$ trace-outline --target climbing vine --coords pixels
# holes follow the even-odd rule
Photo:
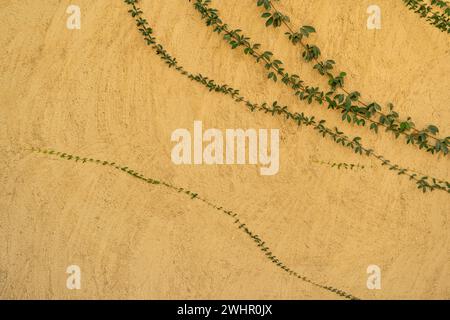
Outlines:
[[[32,148],[31,151],[36,153],[71,161],[82,164],[95,164],[117,170],[150,185],[161,186],[176,192],[187,196],[192,200],[197,200],[201,201],[211,208],[227,216],[233,222],[237,229],[243,232],[254,242],[257,247],[271,263],[291,276],[308,283],[314,286],[328,291],[350,300],[359,300],[355,296],[342,290],[329,286],[321,284],[299,273],[285,265],[272,251],[265,241],[257,234],[242,220],[238,214],[208,200],[197,193],[185,188],[175,186],[170,183],[157,179],[147,177],[135,170],[120,164],[106,160],[102,160],[70,154],[53,150],[44,150],[37,148]],[[131,5],[136,5],[137,0],[124,0]]]
[[[368,169],[368,168],[372,169],[376,167],[372,165],[368,166],[359,164],[348,163],[344,162],[340,162],[326,161],[318,159],[315,157],[310,157],[310,161],[313,163],[318,164],[332,168],[338,169],[339,170],[343,169],[347,170],[351,170],[355,171]],[[417,169],[408,168],[409,171],[420,175],[425,176],[425,174],[421,172],[416,170]],[[437,180],[441,183],[445,184],[445,181],[441,180]]]
[[[416,129],[413,120],[409,117],[402,121],[398,113],[394,111],[394,105],[388,104],[389,113],[382,112],[382,106],[376,102],[368,103],[362,101],[359,92],[350,93],[345,89],[344,84],[347,73],[342,71],[337,75],[332,73],[336,63],[331,59],[320,61],[321,51],[316,45],[309,44],[306,40],[311,34],[316,32],[315,28],[311,26],[301,26],[297,32],[291,25],[289,17],[278,10],[273,0],[256,0],[257,6],[264,9],[262,16],[267,27],[273,26],[275,28],[283,26],[287,29],[285,33],[292,45],[300,45],[304,50],[302,54],[303,59],[308,62],[314,61],[314,68],[319,74],[328,78],[328,84],[333,92],[337,90],[344,92],[347,97],[351,94],[357,94],[358,98],[354,101],[359,105],[350,110],[362,118],[371,122],[370,129],[377,132],[380,125],[384,127],[387,131],[393,132],[396,138],[402,135],[406,137],[407,144],[415,144],[431,153],[442,153],[447,155],[449,150],[450,138],[440,139],[436,136],[439,132],[439,128],[434,125],[429,125],[424,129]],[[355,118],[352,121],[358,125],[365,125],[365,122]],[[444,6],[443,1],[435,1],[437,5]],[[429,142],[434,140],[434,146]],[[342,108],[343,112],[346,108]],[[370,121],[374,119],[377,121]]]
[[[413,11],[419,15],[419,17],[424,19],[437,28],[443,32],[450,33],[450,9],[449,5],[446,1],[436,0],[432,0],[430,4],[423,0],[403,0],[404,4],[408,7],[408,9]],[[444,11],[443,13],[436,9],[434,6],[436,6]]]
[[[448,1],[438,0],[431,0],[431,4],[432,6],[436,6],[440,8],[443,12],[445,15],[450,16],[450,4]]]
[[[290,74],[284,69],[282,61],[274,57],[273,53],[269,51],[258,51],[262,45],[252,43],[250,38],[242,33],[241,29],[231,29],[228,24],[224,23],[219,16],[218,10],[210,7],[211,0],[196,0],[194,7],[201,15],[202,19],[206,20],[206,25],[212,27],[214,32],[224,34],[223,39],[229,43],[232,49],[242,47],[244,54],[251,56],[259,63],[263,64],[267,72],[267,77],[275,82],[280,79],[282,83],[290,88],[300,100],[304,100],[310,104],[316,102],[330,109],[340,111],[342,120],[361,126],[371,123],[370,129],[378,133],[378,127],[384,127],[387,131],[391,131],[397,138],[401,135],[406,136],[406,144],[416,144],[420,148],[432,153],[439,153],[448,154],[448,146],[450,142],[450,137],[443,139],[432,138],[436,141],[434,146],[429,144],[430,133],[436,134],[439,130],[436,126],[431,125],[425,130],[419,132],[407,133],[415,126],[409,117],[406,122],[398,123],[399,114],[393,110],[393,105],[389,104],[390,114],[381,114],[379,121],[371,119],[382,109],[378,104],[373,103],[364,108],[357,105],[360,100],[360,93],[355,91],[347,94],[338,94],[333,90],[325,92],[316,87],[305,86],[299,75],[295,74]],[[320,51],[316,46],[306,45],[306,49],[303,55],[307,61],[316,60]],[[279,18],[287,16],[280,14],[277,19],[281,19],[281,23],[273,21],[270,23],[280,25],[283,21],[289,21],[289,18]],[[307,34],[311,33],[312,27],[302,27],[303,33]],[[343,74],[341,73],[338,82],[343,84]],[[273,3],[269,0],[265,0],[265,3]]]
[[[313,163],[318,164],[332,168],[338,169],[339,170],[343,169],[346,170],[350,170],[354,171],[366,169],[364,165],[350,163],[342,162],[338,162],[326,161],[320,160],[314,157],[311,157],[310,160]]]
[[[143,12],[137,5],[137,1],[125,0],[125,2],[131,6],[129,13],[135,19],[138,29],[143,36],[146,44],[161,58],[169,68],[172,68],[180,74],[200,84],[205,87],[210,91],[221,93],[231,98],[237,103],[243,104],[252,112],[259,111],[273,116],[278,115],[283,117],[287,120],[293,121],[299,126],[311,127],[317,132],[324,137],[329,137],[336,143],[352,150],[358,154],[374,157],[381,165],[398,174],[407,176],[410,180],[415,182],[418,188],[424,192],[436,190],[441,190],[450,193],[450,183],[428,176],[421,177],[417,174],[412,172],[393,163],[373,150],[363,146],[360,137],[350,138],[337,128],[331,129],[326,126],[326,120],[316,120],[315,117],[308,117],[304,113],[292,112],[286,106],[282,106],[276,101],[271,104],[265,102],[261,104],[254,103],[249,100],[240,94],[240,91],[226,84],[218,84],[213,80],[200,74],[194,74],[189,72],[179,65],[177,60],[167,52],[161,44],[157,42],[152,29],[149,25],[148,21],[143,17]],[[228,41],[232,42],[231,37]]]

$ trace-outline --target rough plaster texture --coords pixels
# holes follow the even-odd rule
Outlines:
[[[29,146],[55,149],[80,155],[120,162],[151,176],[183,186],[240,214],[286,264],[318,282],[343,289],[363,299],[412,298],[450,298],[449,197],[445,192],[422,193],[407,179],[393,174],[371,159],[356,155],[307,128],[297,129],[293,124],[262,114],[252,114],[222,95],[214,94],[171,71],[146,47],[122,1],[70,1],[0,0],[0,69],[0,180],[0,297],[5,299],[24,298],[52,299],[105,298],[216,298],[333,299],[338,297],[287,275],[268,261],[247,237],[223,216],[201,203],[159,187],[149,186],[111,169],[48,158],[22,150]],[[406,9],[400,0],[376,0],[382,11],[382,30],[366,30],[367,8],[374,1],[282,0],[280,7],[292,18],[294,25],[314,25],[319,33],[312,38],[326,57],[337,61],[338,69],[348,72],[347,87],[381,103],[393,102],[400,114],[412,116],[418,126],[435,123],[445,135],[449,133],[450,38]],[[349,134],[360,135],[365,143],[398,164],[446,179],[449,175],[448,159],[427,154],[397,141],[388,133],[373,134],[340,122],[338,114],[298,102],[284,86],[266,81],[263,69],[239,51],[233,51],[202,22],[186,0],[167,1],[143,0],[141,5],[160,42],[188,69],[240,88],[243,94],[258,102],[274,100],[337,125]],[[280,128],[281,169],[277,176],[262,177],[255,166],[175,166],[170,159],[170,133],[177,128],[191,128],[194,120],[202,120],[206,128]],[[308,83],[324,86],[323,79],[299,58],[300,50],[290,45],[281,30],[265,29],[253,1],[223,0],[214,3],[230,26],[238,27],[284,61],[288,69],[301,74]],[[82,290],[66,290],[66,266],[77,263],[82,269]],[[382,268],[382,290],[371,291],[366,288],[366,267],[374,263]],[[82,9],[82,29],[66,30],[66,7],[74,2]],[[339,170],[315,163],[312,159],[365,165],[363,170]]]

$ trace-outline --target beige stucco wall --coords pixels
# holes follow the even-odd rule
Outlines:
[[[202,203],[157,186],[150,186],[108,168],[53,159],[22,150],[30,146],[55,149],[80,155],[120,162],[151,176],[185,187],[238,213],[287,265],[318,282],[343,289],[363,299],[384,298],[450,298],[449,198],[445,191],[422,195],[408,179],[396,176],[371,159],[356,155],[307,128],[298,129],[291,123],[262,114],[252,114],[222,95],[211,93],[167,68],[145,45],[122,1],[70,1],[0,0],[0,69],[0,298],[221,298],[328,299],[338,297],[287,275],[264,258],[252,242],[227,219]],[[313,0],[282,0],[281,6],[297,25],[314,25],[319,32],[312,39],[322,50],[324,57],[336,60],[339,68],[348,72],[347,87],[381,103],[393,102],[401,115],[410,115],[419,127],[432,123],[438,125],[444,134],[449,132],[450,39],[406,9],[400,0]],[[141,5],[159,40],[188,69],[232,85],[257,102],[277,100],[295,110],[321,117],[351,134],[362,136],[365,143],[396,163],[449,180],[448,160],[421,152],[394,139],[389,133],[374,135],[367,130],[342,124],[335,113],[298,102],[284,86],[266,81],[263,69],[239,51],[233,51],[202,22],[186,0],[144,0]],[[170,160],[172,130],[192,127],[194,120],[202,120],[205,128],[280,128],[280,169],[276,176],[262,177],[255,166],[175,166]],[[324,85],[316,72],[299,59],[300,51],[288,43],[281,30],[265,29],[253,1],[224,0],[213,2],[229,25],[239,28],[283,60],[289,69],[301,74],[311,84]],[[366,288],[366,267],[374,263],[382,268],[382,290],[371,291]],[[375,3],[382,8],[382,31],[366,30],[367,6]],[[82,9],[82,29],[66,30],[66,7],[73,2]],[[82,269],[82,290],[66,290],[66,268],[75,263]],[[365,165],[363,170],[339,170],[315,163],[311,159]]]

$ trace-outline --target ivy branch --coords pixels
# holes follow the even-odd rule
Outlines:
[[[284,25],[287,30],[286,34],[290,42],[294,45],[300,44],[303,48],[302,58],[308,62],[315,62],[314,69],[318,71],[320,75],[328,77],[328,83],[332,91],[340,90],[345,93],[343,101],[346,101],[347,97],[354,95],[357,106],[342,105],[339,109],[344,113],[349,109],[353,114],[358,116],[351,119],[355,124],[365,126],[366,121],[371,122],[370,129],[378,133],[379,125],[393,133],[397,139],[401,134],[407,138],[405,140],[407,144],[418,145],[420,149],[424,149],[433,154],[442,152],[445,156],[449,153],[450,137],[443,139],[439,139],[436,135],[439,131],[438,127],[434,125],[429,125],[424,129],[417,129],[410,116],[404,121],[400,120],[399,114],[395,112],[392,104],[388,104],[389,113],[387,114],[381,111],[381,106],[377,102],[367,103],[363,101],[359,92],[348,92],[344,86],[346,72],[340,72],[338,76],[332,73],[335,66],[336,62],[332,60],[318,61],[322,51],[315,45],[308,44],[306,40],[311,34],[316,32],[315,28],[311,26],[302,26],[297,33],[290,23],[290,18],[278,10],[273,0],[256,0],[257,7],[263,7],[265,12],[262,14],[262,18],[266,21],[265,25],[268,27],[272,26],[276,28]],[[343,116],[343,120],[346,120],[350,122],[350,118]],[[430,143],[430,139],[434,141],[434,145]]]
[[[321,289],[326,290],[347,299],[354,300],[360,300],[353,295],[342,290],[329,286],[321,284],[297,272],[290,268],[275,255],[264,240],[257,234],[251,230],[247,224],[242,220],[238,214],[219,205],[215,204],[197,193],[185,188],[174,186],[173,184],[157,179],[147,177],[140,173],[126,166],[121,165],[115,162],[79,156],[53,150],[44,150],[37,148],[32,148],[31,151],[40,154],[65,160],[74,161],[83,164],[95,164],[106,167],[112,168],[148,184],[157,186],[161,186],[176,192],[187,196],[192,200],[197,200],[201,201],[211,208],[215,209],[231,219],[236,227],[243,232],[254,242],[257,247],[271,263],[288,274]],[[135,6],[138,0],[125,0],[126,3]]]
[[[448,3],[444,1],[434,0],[431,1],[431,5],[423,0],[403,0],[404,4],[411,10],[418,14],[418,15],[443,32],[450,33],[450,9]],[[437,6],[445,11],[442,13],[436,10],[433,5]]]
[[[318,160],[317,158],[310,157],[310,161],[314,163],[326,166],[328,166],[331,168],[335,168],[339,170],[343,169],[348,170],[361,170],[366,169],[364,165],[349,163],[341,162],[337,163],[337,162]]]
[[[229,97],[237,103],[244,104],[251,112],[260,111],[273,116],[278,115],[285,117],[285,119],[293,121],[299,126],[303,125],[307,127],[312,126],[313,129],[324,137],[328,136],[336,143],[352,150],[358,154],[371,156],[377,159],[383,166],[387,166],[392,171],[397,172],[398,175],[406,175],[418,185],[416,186],[424,192],[436,190],[441,190],[450,193],[450,182],[440,183],[438,179],[428,176],[419,177],[418,175],[393,163],[389,160],[378,154],[374,150],[364,147],[361,143],[361,138],[357,137],[352,139],[347,136],[337,128],[331,129],[325,126],[325,120],[316,120],[315,117],[308,117],[304,113],[290,112],[287,106],[282,106],[276,101],[271,104],[266,103],[258,104],[252,102],[240,94],[240,91],[226,84],[218,84],[213,80],[200,74],[194,74],[186,70],[178,64],[177,60],[167,52],[161,44],[157,43],[156,39],[153,35],[153,30],[146,19],[142,17],[143,13],[141,9],[136,6],[137,0],[126,0],[124,1],[132,7],[129,11],[130,15],[136,20],[136,24],[146,43],[165,63],[170,68],[172,68],[180,74],[200,84],[205,87],[210,91],[221,93]]]
[[[261,46],[258,44],[252,44],[249,42],[250,38],[242,35],[240,29],[234,30],[230,30],[227,24],[223,23],[219,17],[217,10],[206,6],[212,1],[208,0],[197,0],[194,5],[195,9],[201,13],[202,19],[206,20],[206,25],[214,27],[214,31],[219,34],[224,33],[223,39],[230,44],[232,49],[243,47],[244,54],[252,56],[258,62],[262,61],[268,71],[268,78],[276,81],[278,75],[282,78],[282,82],[292,88],[301,100],[305,100],[309,103],[316,101],[321,104],[326,100],[329,108],[336,108],[337,104],[336,100],[343,102],[343,95],[338,94],[332,99],[333,91],[326,94],[319,92],[318,88],[303,87],[302,82],[297,75],[290,75],[283,69],[281,60],[273,59],[273,54],[267,51],[260,53],[256,50]],[[425,181],[422,179],[417,179],[417,175],[412,173],[407,169],[403,169],[396,165],[392,165],[389,160],[384,159],[384,157],[373,152],[373,150],[363,147],[360,142],[361,138],[357,137],[353,141],[358,140],[358,147],[354,149],[356,153],[364,153],[367,155],[373,156],[379,160],[384,165],[388,165],[390,170],[395,170],[401,175],[406,174],[416,181],[421,189],[425,192],[427,188],[423,183],[418,181]],[[445,186],[445,190],[450,191],[448,183],[441,184],[438,179],[432,178],[437,188],[441,188]],[[279,114],[285,114],[287,119],[291,119],[291,114],[286,106]],[[352,93],[346,100],[346,104],[356,99]],[[349,120],[349,112],[345,111],[344,114]],[[322,119],[319,124],[326,123]],[[426,181],[430,177],[423,177]],[[335,129],[339,134],[339,129]]]
[[[445,15],[450,16],[450,4],[448,1],[438,0],[431,0],[431,4],[432,6],[436,6],[440,8],[443,12]]]
[[[358,164],[346,163],[335,163],[337,162],[318,160],[318,159],[314,157],[310,157],[311,162],[319,164],[324,165],[330,166],[332,168],[353,170],[360,169],[366,169],[367,167],[368,166]],[[420,175],[425,175],[425,174],[421,172],[411,168],[408,168],[409,172],[416,173]],[[445,184],[445,181],[441,180],[437,180],[441,183]],[[374,166],[369,166],[369,168],[374,168]]]

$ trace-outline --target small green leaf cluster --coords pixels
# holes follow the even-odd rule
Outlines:
[[[442,10],[445,15],[450,16],[450,4],[448,1],[438,0],[431,0],[431,4],[432,6],[436,6]]]
[[[343,169],[348,170],[353,170],[353,171],[365,169],[365,167],[364,165],[356,164],[341,162],[338,163],[329,161],[318,160],[314,158],[311,158],[311,162],[316,163],[322,165],[328,166],[332,168],[335,168],[339,170]]]
[[[448,4],[444,1],[440,1],[432,0],[431,5],[423,0],[402,0],[408,8],[418,14],[422,18],[423,18],[431,24],[443,32],[450,33],[450,9]],[[437,10],[436,11],[434,5],[444,10],[443,14]]]

